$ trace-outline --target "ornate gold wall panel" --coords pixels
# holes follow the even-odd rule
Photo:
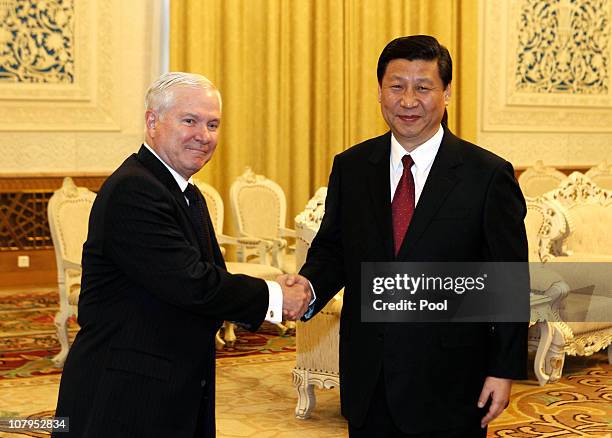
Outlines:
[[[38,61],[47,51],[44,45],[46,38],[36,36],[43,33],[38,27],[43,26],[32,15],[44,17],[48,15],[58,16],[60,12],[54,12],[58,5],[55,1],[40,2],[37,12],[23,11],[28,8],[29,1],[17,0],[9,11],[6,20],[12,23],[8,28],[14,39],[4,46],[13,49],[9,53],[0,73],[6,76],[12,58],[19,58],[18,53],[26,52],[21,62],[17,61],[13,71],[15,75],[0,81],[0,131],[31,130],[44,131],[65,130],[68,120],[72,126],[70,130],[120,130],[119,113],[120,108],[115,98],[113,72],[119,59],[112,51],[120,48],[114,44],[113,38],[119,30],[116,11],[118,2],[114,0],[72,0],[73,8],[63,8],[74,12],[68,16],[73,25],[65,29],[66,35],[61,38],[70,41],[70,54],[72,61],[67,65],[70,71],[74,71],[72,80],[61,80],[61,76],[34,72],[34,66],[46,61]],[[20,21],[24,14],[30,19],[25,22]],[[46,6],[49,12],[39,9]]]
[[[510,159],[519,166],[531,165],[538,158],[550,164],[576,166],[596,164],[604,159],[612,158],[610,146],[612,142],[612,43],[611,38],[612,0],[506,0],[495,2],[481,0],[479,89],[479,142]]]
[[[153,11],[161,0],[0,0],[1,29],[0,34],[0,157],[0,176],[4,173],[32,175],[42,173],[60,175],[70,173],[97,172],[110,173],[130,153],[137,149],[143,137],[143,96],[152,79],[159,74],[158,58],[159,46],[154,48],[152,34],[158,32],[159,18]],[[58,48],[58,34],[64,46]],[[46,71],[42,65],[50,66]]]
[[[2,0],[0,4],[0,66],[0,82],[21,82],[70,83],[74,82],[74,0],[49,0],[42,2],[35,0]]]

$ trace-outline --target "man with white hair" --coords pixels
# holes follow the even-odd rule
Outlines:
[[[215,365],[214,336],[223,320],[239,321],[254,330],[266,319],[273,322],[301,317],[310,302],[310,293],[302,286],[292,288],[242,275],[233,275],[227,272],[202,195],[189,179],[211,159],[216,147],[221,119],[221,98],[218,90],[203,76],[185,73],[166,73],[150,87],[146,97],[145,142],[137,153],[129,157],[105,182],[98,194],[90,215],[88,237],[83,249],[83,273],[78,320],[81,328],[68,355],[61,380],[56,417],[69,417],[69,432],[56,435],[63,437],[161,437],[215,437],[214,401]]]

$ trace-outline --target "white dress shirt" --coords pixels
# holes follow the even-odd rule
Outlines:
[[[413,150],[409,155],[413,158],[414,164],[411,169],[413,175],[415,186],[415,208],[418,203],[419,199],[435,158],[439,149],[444,133],[441,124],[439,130],[428,140]],[[403,172],[402,156],[409,154],[400,144],[392,133],[391,140],[390,165],[390,184],[391,202],[396,189]]]
[[[440,147],[444,132],[441,124],[439,129],[433,136],[410,153],[415,164],[411,168],[415,184],[415,208],[417,204],[430,171],[434,160]],[[391,202],[403,171],[402,157],[408,153],[392,134],[391,139],[390,164],[390,184]],[[310,317],[315,309],[312,306],[314,299],[311,302],[311,306],[305,314],[306,319]],[[314,288],[311,283],[311,289],[315,298]]]
[[[271,281],[265,281],[268,287],[269,297],[269,303],[265,320],[274,323],[280,323],[282,320],[283,296],[281,287],[277,282]],[[192,178],[186,180],[177,172],[172,168],[144,141],[144,146],[156,157],[157,157],[173,176],[182,192],[184,192],[190,182],[192,184]],[[187,205],[189,202],[186,197]]]

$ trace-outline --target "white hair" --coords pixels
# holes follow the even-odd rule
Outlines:
[[[153,110],[161,114],[172,105],[174,98],[173,89],[180,87],[190,88],[211,89],[216,90],[221,103],[221,96],[217,89],[211,81],[203,75],[183,72],[169,72],[161,75],[149,88],[146,94],[145,101],[145,110]]]

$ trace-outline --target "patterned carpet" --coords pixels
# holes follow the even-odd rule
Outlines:
[[[61,369],[54,367],[51,360],[59,351],[59,344],[55,333],[54,318],[58,305],[58,295],[56,290],[43,289],[29,292],[0,291],[0,379],[48,375],[61,373]],[[295,351],[295,336],[279,336],[276,326],[264,323],[258,332],[253,333],[237,328],[237,340],[233,348],[227,348],[217,354],[219,358],[238,357],[260,354],[275,354]],[[79,328],[73,318],[69,323],[69,333],[72,340]]]
[[[291,382],[291,371],[295,363],[293,337],[279,337],[274,326],[265,326],[262,331],[255,334],[240,332],[235,350],[229,350],[220,354],[217,371],[217,417],[219,438],[242,437],[347,437],[346,425],[339,413],[339,390],[317,390],[317,407],[309,420],[296,420],[293,414],[297,396]],[[612,367],[607,362],[607,354],[601,352],[589,357],[567,357],[563,377],[559,382],[540,387],[534,377],[514,385],[511,405],[489,428],[489,438],[569,438],[573,437],[612,438]],[[31,293],[0,292],[0,417],[40,418],[53,416],[61,369],[53,368],[50,358],[59,351],[53,325],[56,302],[55,291],[44,290]],[[48,437],[46,433],[0,431],[0,438]],[[73,323],[70,330],[74,336],[77,326]]]

